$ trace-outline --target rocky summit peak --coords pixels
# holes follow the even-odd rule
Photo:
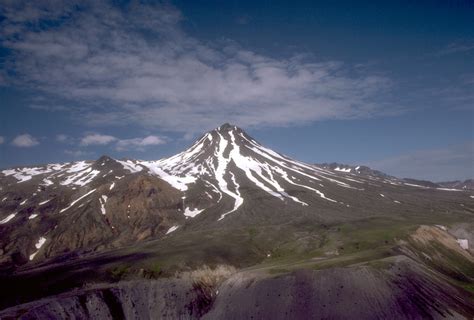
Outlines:
[[[112,158],[107,155],[103,155],[96,161],[99,162],[104,162],[115,161]]]
[[[237,131],[243,131],[240,128],[234,125],[228,123],[224,123],[224,124],[215,129],[216,131],[220,132]]]

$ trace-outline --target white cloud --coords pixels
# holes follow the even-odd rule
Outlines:
[[[435,181],[462,180],[473,178],[474,168],[474,141],[463,144],[447,146],[443,148],[424,150],[420,150],[412,153],[400,155],[368,163],[368,165],[374,168],[401,178],[414,178]]]
[[[146,147],[159,145],[163,144],[167,142],[167,138],[159,136],[154,135],[150,135],[145,137],[141,137],[128,139],[120,139],[116,137],[110,135],[106,135],[95,133],[91,133],[93,134],[88,134],[81,138],[79,145],[84,147],[91,146],[100,146],[109,145],[113,143],[116,150],[121,151],[130,150],[134,150],[143,151]],[[73,139],[67,136],[66,136],[66,139]]]
[[[69,135],[63,134],[59,134],[57,135],[56,136],[56,141],[63,143],[65,143],[69,141],[70,141],[71,137],[67,136]]]
[[[5,138],[2,136],[0,136],[0,144],[3,144],[5,142]]]
[[[120,151],[126,150],[129,149],[144,150],[144,147],[160,145],[166,143],[166,139],[162,137],[151,135],[143,138],[139,138],[119,140],[116,145],[116,149]]]
[[[84,146],[99,145],[106,145],[117,140],[118,139],[114,137],[109,135],[95,134],[90,134],[83,137],[80,142],[80,145]]]
[[[15,77],[7,80],[39,90],[58,99],[55,109],[60,113],[67,100],[72,101],[69,109],[79,121],[92,125],[136,125],[163,130],[186,133],[201,132],[225,122],[232,122],[244,127],[255,126],[284,126],[326,119],[345,119],[369,117],[397,112],[390,106],[380,98],[392,85],[389,79],[334,61],[317,62],[314,58],[302,56],[278,58],[260,54],[247,50],[229,40],[205,43],[187,35],[180,26],[181,14],[176,8],[165,5],[143,6],[131,5],[126,12],[98,1],[82,2],[39,2],[18,4],[14,1],[5,5],[6,18],[0,25],[0,34],[4,39],[3,44],[14,53],[6,59],[5,66]],[[58,20],[58,24],[48,28],[33,28],[42,21]],[[45,104],[35,104],[35,108],[47,108]]]
[[[17,147],[30,147],[35,146],[39,144],[38,140],[29,134],[21,134],[23,135],[19,135],[13,139],[12,144],[13,145]]]

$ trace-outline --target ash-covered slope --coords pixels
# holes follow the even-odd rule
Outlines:
[[[0,173],[0,264],[35,262],[62,255],[75,255],[121,247],[150,239],[159,239],[179,232],[267,225],[279,225],[300,220],[322,223],[347,221],[376,216],[418,215],[448,212],[454,206],[456,210],[465,210],[458,205],[473,203],[470,195],[464,192],[449,192],[408,183],[369,172],[354,172],[347,170],[335,170],[296,161],[261,145],[238,127],[226,124],[204,135],[188,149],[172,157],[155,161],[117,160],[105,156],[93,162],[84,161],[4,170]]]
[[[338,257],[309,260],[278,265],[266,264],[238,271],[232,268],[202,269],[174,277],[125,281],[113,284],[97,284],[23,304],[0,311],[0,317],[7,319],[157,319],[318,319],[471,319],[474,313],[473,294],[459,286],[459,280],[472,278],[472,265],[474,258],[455,245],[455,239],[441,228],[423,226],[392,251],[391,256],[382,256],[338,264]],[[329,262],[334,267],[328,268],[323,266]]]
[[[392,267],[380,270],[367,266],[358,266],[320,270],[303,269],[287,274],[274,277],[242,273],[235,275],[216,288],[196,289],[196,284],[187,283],[181,279],[168,279],[127,282],[86,290],[79,290],[66,294],[37,301],[2,311],[0,315],[8,319],[63,319],[68,318],[87,319],[292,319],[470,319],[474,311],[474,306],[470,302],[471,296],[446,282],[441,281],[425,268],[402,256],[399,256],[382,262]]]

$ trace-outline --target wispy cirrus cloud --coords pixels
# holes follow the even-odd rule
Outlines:
[[[3,144],[5,142],[5,138],[2,136],[0,136],[0,144]]]
[[[449,44],[445,47],[435,52],[435,56],[442,57],[448,55],[459,53],[462,53],[474,51],[474,42],[468,42],[464,41],[466,42],[454,42]]]
[[[69,108],[63,105],[45,105],[33,103],[29,105],[30,108],[35,110],[50,111],[68,111],[69,109]]]
[[[17,136],[12,140],[11,144],[16,147],[20,147],[25,148],[32,147],[38,145],[39,145],[39,143],[38,139],[29,134],[25,133],[27,134],[22,134]]]
[[[140,150],[144,151],[145,147],[161,145],[166,143],[166,139],[162,137],[151,135],[143,138],[139,138],[127,139],[119,140],[116,145],[116,149],[119,151],[127,150],[131,149]]]
[[[119,125],[130,124],[187,134],[202,131],[228,121],[244,126],[284,126],[328,119],[343,119],[362,118],[397,113],[397,107],[386,102],[382,96],[393,87],[389,78],[358,69],[338,61],[315,61],[314,57],[300,55],[284,58],[271,57],[250,51],[229,40],[204,43],[186,34],[180,26],[182,16],[180,11],[169,5],[142,6],[131,4],[124,10],[104,1],[67,2],[51,1],[7,1],[1,12],[4,19],[1,23],[2,45],[13,52],[5,61],[7,81],[38,90],[58,99],[57,107],[35,103],[33,107],[73,113],[77,120],[92,125]]]
[[[117,140],[117,138],[113,136],[108,135],[96,134],[89,134],[85,136],[80,140],[80,146],[106,145]]]

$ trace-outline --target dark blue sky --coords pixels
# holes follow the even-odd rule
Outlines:
[[[262,143],[278,151],[307,162],[337,162],[369,165],[395,175],[435,180],[463,179],[474,177],[474,2],[469,1],[183,1],[138,3],[125,1],[105,2],[0,1],[0,167],[28,164],[98,158],[102,153],[117,157],[156,159],[181,151],[203,132],[229,121],[241,126]]]

